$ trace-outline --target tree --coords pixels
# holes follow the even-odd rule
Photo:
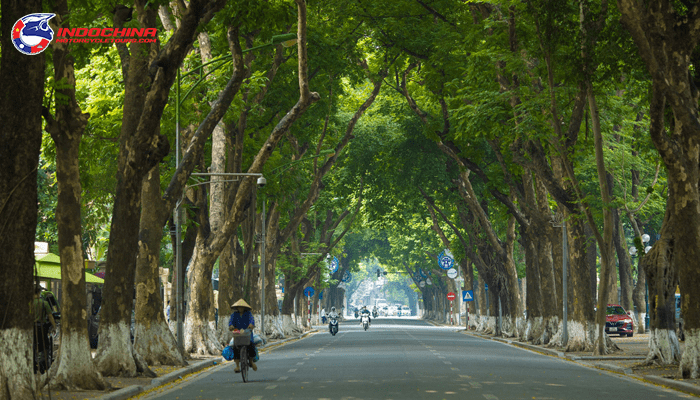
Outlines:
[[[42,10],[42,2],[34,0],[22,1],[2,0],[1,7],[0,26],[4,27],[0,33],[0,47],[2,54],[0,61],[0,85],[3,89],[0,98],[0,139],[3,144],[0,149],[0,241],[4,255],[0,261],[0,287],[7,300],[0,303],[0,313],[4,316],[0,331],[0,339],[3,343],[0,360],[0,397],[11,399],[35,398],[32,349],[33,318],[29,309],[33,296],[34,243],[37,218],[37,170],[41,140],[41,112],[44,84],[45,53],[28,56],[14,49],[10,27],[23,16]],[[25,79],[17,80],[21,75]]]
[[[700,194],[698,187],[700,168],[697,157],[700,145],[700,129],[697,82],[699,74],[691,67],[698,64],[697,47],[700,36],[697,24],[700,19],[700,7],[695,3],[663,1],[648,5],[627,0],[617,0],[622,22],[629,31],[651,76],[652,94],[650,110],[651,124],[649,133],[667,168],[669,189],[666,213],[661,231],[661,238],[655,244],[648,261],[648,267],[655,268],[663,290],[659,295],[656,310],[660,313],[658,323],[651,327],[650,354],[665,364],[678,359],[677,340],[674,329],[673,297],[676,272],[680,283],[681,295],[683,299],[681,307],[685,322],[686,347],[681,359],[679,369],[683,378],[697,378],[700,374],[700,301],[696,289],[700,283],[700,271],[697,267],[695,250],[700,246]],[[672,347],[661,348],[663,342],[670,343]]]
[[[86,308],[88,310],[83,255],[81,221],[81,192],[79,162],[79,154],[81,139],[88,121],[89,115],[82,112],[76,98],[74,60],[67,43],[55,43],[53,50],[53,60],[55,89],[55,116],[51,114],[51,110],[44,108],[42,113],[46,121],[46,129],[51,135],[56,145],[56,172],[58,184],[58,196],[56,214],[58,229],[58,242],[61,261],[62,311],[62,332],[58,363],[53,365],[50,386],[69,389],[105,389],[108,385],[101,375],[94,367],[88,337]],[[60,0],[55,5],[56,19],[54,27],[70,28],[70,24],[67,20],[68,10],[67,0]]]
[[[162,49],[158,50],[158,44],[131,43],[128,50],[125,45],[118,45],[125,82],[125,98],[120,137],[120,147],[114,205],[111,225],[103,296],[111,300],[103,305],[99,331],[100,339],[96,359],[98,369],[105,375],[133,376],[138,372],[154,375],[140,355],[134,351],[130,338],[130,327],[137,254],[142,182],[143,178],[168,152],[169,146],[166,138],[159,134],[160,119],[166,104],[169,91],[175,80],[177,71],[197,33],[197,29],[208,22],[225,3],[221,0],[214,1],[194,0],[189,3],[182,15],[178,29]],[[138,0],[135,3],[139,25],[143,28],[156,28],[157,6]],[[114,27],[121,27],[125,20],[130,18],[131,12],[117,12],[114,16]]]
[[[217,339],[208,325],[211,285],[211,274],[214,263],[230,239],[234,231],[245,218],[245,214],[251,202],[250,191],[254,183],[252,178],[246,178],[241,183],[230,208],[229,218],[215,234],[200,231],[195,250],[190,263],[189,285],[193,296],[190,300],[186,321],[185,350],[203,354],[218,354],[220,347]],[[260,173],[276,146],[292,124],[319,98],[318,94],[309,90],[306,43],[306,5],[304,0],[296,0],[298,15],[297,29],[298,49],[298,77],[300,92],[299,99],[295,105],[276,125],[250,165],[247,173]]]

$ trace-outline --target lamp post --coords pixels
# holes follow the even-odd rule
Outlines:
[[[566,223],[562,213],[558,212],[552,216],[551,224],[555,227],[562,227],[562,249],[563,253],[562,258],[562,282],[563,312],[563,322],[562,343],[564,347],[568,342],[568,325],[567,327],[568,313],[567,272],[568,250]]]
[[[183,327],[184,317],[183,313],[184,293],[184,286],[182,258],[181,231],[181,206],[182,198],[176,203],[174,214],[176,230],[176,269],[177,273],[176,292],[176,307],[178,319],[177,322],[177,339],[179,348],[184,351],[183,338]],[[192,173],[191,176],[212,176],[235,177],[236,179],[224,181],[220,182],[238,181],[238,177],[258,177],[258,187],[262,181],[266,181],[261,173]],[[210,182],[202,182],[195,184],[186,186],[186,188],[197,186],[209,183]]]
[[[176,118],[176,168],[180,167],[180,127],[179,123],[180,113],[180,106],[193,90],[212,73],[226,64],[230,62],[230,54],[226,54],[201,65],[181,75],[179,68],[177,73],[175,110]],[[176,310],[178,318],[177,329],[177,335],[178,345],[181,350],[184,350],[183,342],[183,299],[184,281],[181,254],[181,223],[182,215],[180,207],[181,199],[176,205],[174,212],[174,216],[176,228],[176,269],[177,273],[176,292]],[[250,48],[242,51],[243,53],[280,44],[286,47],[293,45],[296,41],[297,36],[293,33],[288,34],[272,36],[271,43]],[[181,97],[180,93],[181,89],[181,79],[196,72],[200,72],[200,79]],[[206,74],[202,75],[203,68],[216,62],[220,63],[212,68]],[[235,176],[235,174],[199,174],[199,175],[222,176]],[[262,177],[262,173],[254,176]],[[246,176],[240,173],[239,176]]]
[[[648,287],[648,283],[645,279],[645,303],[646,307],[644,324],[645,330],[647,329],[649,314],[649,300]],[[640,239],[644,248],[644,254],[648,253],[653,247],[647,244],[651,239],[648,234],[642,234]],[[632,258],[636,258],[638,255],[638,250],[636,246],[631,246],[628,251],[628,252]],[[639,269],[639,265],[641,262],[641,256],[638,261],[638,273],[640,273]]]

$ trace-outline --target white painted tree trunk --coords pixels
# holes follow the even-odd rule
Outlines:
[[[88,388],[95,390],[104,390],[110,386],[104,379],[101,373],[96,370],[88,345],[88,340],[87,335],[81,335],[77,333],[68,331],[64,331],[61,337],[61,342],[60,349],[56,363],[57,369],[52,366],[51,370],[52,376],[49,384],[52,389],[61,390],[84,390]]]
[[[595,324],[591,323],[586,323],[584,324],[577,321],[569,320],[567,324],[568,328],[568,340],[565,347],[562,340],[563,326],[563,322],[560,322],[556,333],[551,339],[549,343],[549,347],[564,347],[566,351],[593,351],[596,333],[595,328]]]
[[[134,327],[134,346],[136,351],[143,356],[145,361],[151,366],[164,365],[177,365],[182,366],[187,365],[184,355],[179,351],[176,338],[171,332],[167,322],[154,322],[148,325],[141,324],[137,321]]]
[[[131,334],[130,323],[125,323],[111,324],[101,323],[98,333],[99,335],[99,342],[97,355],[94,361],[97,368],[104,376],[116,376],[133,377],[137,376],[139,372],[143,372],[147,375],[152,376],[156,375],[150,370],[145,362],[134,350],[130,338]]]
[[[649,352],[645,361],[645,364],[657,363],[662,365],[669,364],[675,364],[681,360],[680,347],[678,339],[674,330],[658,329],[651,329],[649,336]],[[686,338],[686,347],[688,343]]]
[[[34,379],[32,360],[33,360],[33,351],[31,338],[33,334],[31,330],[21,331],[15,328],[10,329],[0,329],[0,362],[0,398],[9,400],[14,399],[31,399],[35,398],[36,386]]]
[[[595,323],[589,323],[583,324],[576,321],[568,320],[568,341],[565,347],[562,342],[563,326],[563,321],[557,324],[557,330],[549,343],[548,347],[563,347],[565,352],[588,351],[593,351],[595,347],[595,341],[597,337],[597,327]],[[608,354],[620,348],[610,339],[608,335],[605,335],[605,349],[604,354]],[[549,330],[554,327],[553,323],[556,323],[555,318],[553,318]]]
[[[685,330],[685,347],[679,366],[680,375],[685,379],[696,379],[700,378],[700,330],[695,329],[691,330]]]
[[[223,348],[214,329],[210,326],[209,321],[202,320],[195,315],[190,307],[187,314],[184,325],[184,348],[186,353],[193,353],[201,355],[220,355]]]

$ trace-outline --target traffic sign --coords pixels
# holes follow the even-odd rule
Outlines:
[[[314,291],[313,287],[306,287],[304,290],[304,295],[309,297],[313,296],[315,292]]]
[[[349,283],[352,279],[352,276],[350,272],[346,270],[341,280],[345,283]]]
[[[321,291],[318,296],[319,300],[322,300],[323,298],[323,291]]]
[[[426,281],[425,281],[428,285],[432,285],[432,282],[430,278],[426,278]]]
[[[449,292],[447,295],[447,299],[451,301],[455,300],[456,296],[454,292]]]
[[[329,269],[331,273],[336,273],[339,268],[339,261],[335,255],[329,265]]]
[[[419,284],[420,287],[423,288],[424,288],[426,284],[425,281],[420,281]]]
[[[447,249],[445,249],[438,257],[438,263],[439,267],[443,269],[448,270],[452,268],[454,264],[454,257],[453,257],[451,252]]]
[[[485,290],[488,291],[488,284],[485,283]]]
[[[458,273],[456,269],[452,268],[451,268],[447,271],[447,275],[450,279],[454,279],[457,277]]]
[[[462,297],[463,301],[467,302],[468,301],[473,301],[474,299],[473,294],[473,290],[466,290],[462,291]]]

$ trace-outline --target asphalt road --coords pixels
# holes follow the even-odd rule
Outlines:
[[[257,372],[249,371],[249,383],[243,383],[240,375],[233,372],[233,362],[216,367],[183,382],[141,398],[146,399],[444,399],[626,399],[687,398],[691,396],[641,382],[637,380],[521,349],[496,341],[482,339],[456,332],[455,328],[435,327],[423,321],[405,318],[375,318],[370,329],[364,332],[355,319],[341,323],[339,332],[335,337],[324,331],[301,340],[292,342],[261,355]]]

